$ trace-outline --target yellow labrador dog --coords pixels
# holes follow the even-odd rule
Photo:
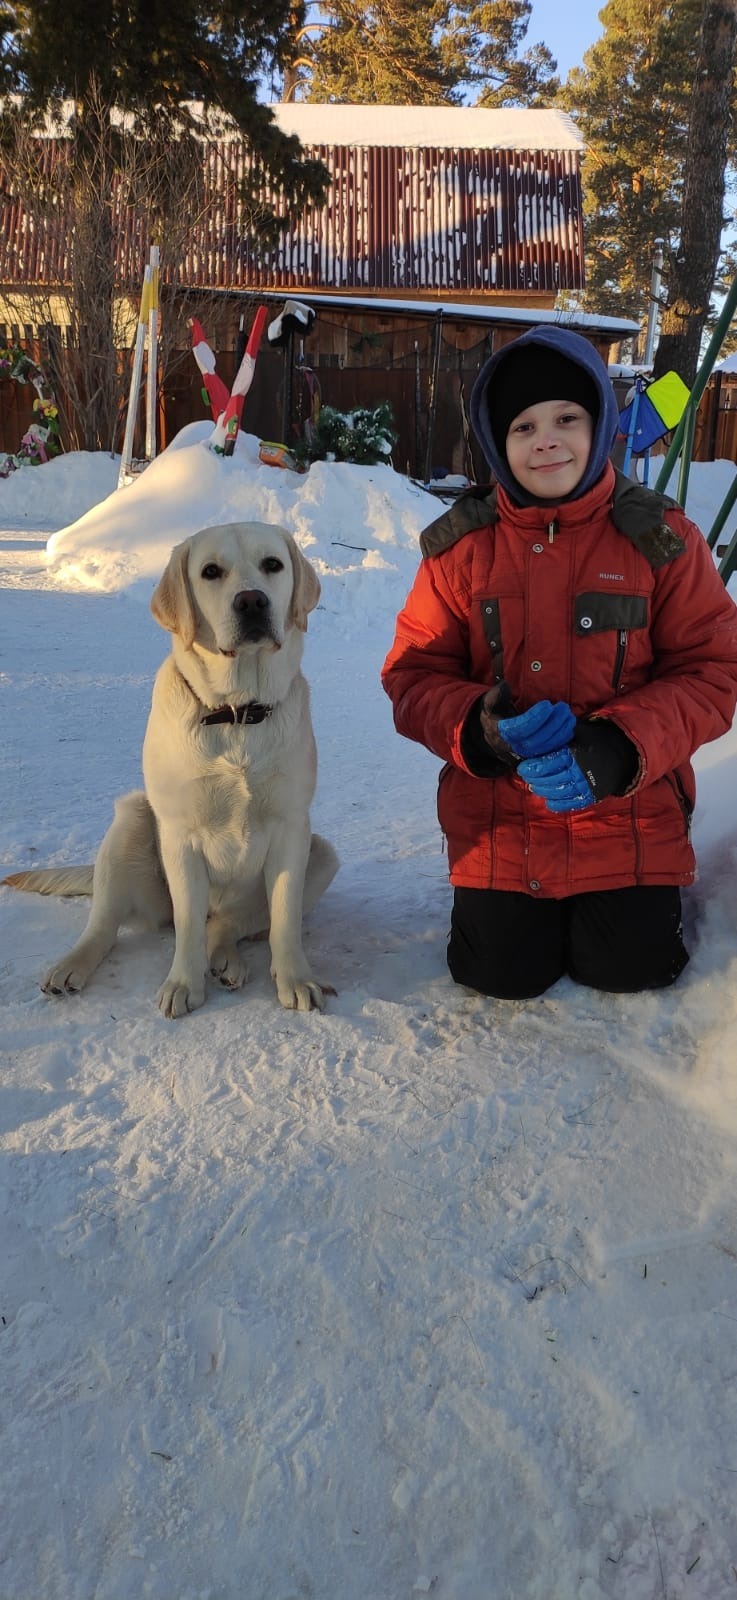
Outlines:
[[[309,811],[316,780],[316,755],[307,684],[300,669],[308,613],[316,606],[320,592],[318,577],[288,532],[273,525],[243,522],[203,529],[174,549],[150,604],[155,619],[172,634],[173,651],[157,673],[143,751],[144,790],[120,798],[94,867],[29,871],[3,880],[17,888],[53,894],[93,894],[90,916],[79,942],[46,974],[41,987],[51,994],[80,991],[115,942],[121,924],[175,925],[175,950],[170,972],[157,994],[158,1006],[167,1017],[179,1017],[203,1005],[208,969],[227,987],[239,988],[248,975],[238,941],[269,931],[272,973],[281,1005],[301,1010],[322,1009],[329,988],[314,978],[302,946],[302,917],[317,901],[337,871],[338,859],[328,842],[311,833]]]

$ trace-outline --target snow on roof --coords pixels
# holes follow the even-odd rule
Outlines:
[[[584,140],[569,114],[557,109],[510,109],[492,110],[474,107],[362,105],[307,103],[273,103],[268,106],[280,130],[309,145],[393,147],[408,148],[426,147],[460,149],[583,150]],[[73,100],[65,100],[46,114],[41,128],[46,137],[66,137],[74,106]],[[211,107],[206,115],[202,101],[184,102],[192,115],[205,123],[210,136],[220,136],[233,126],[229,118]],[[134,127],[135,114],[113,111],[113,120],[118,126]],[[17,104],[22,97],[12,96]]]
[[[558,309],[547,310],[506,305],[501,300],[488,303],[389,298],[373,295],[327,294],[307,288],[288,290],[263,290],[259,288],[248,290],[210,290],[215,298],[219,296],[263,301],[278,300],[283,303],[291,298],[313,306],[319,313],[320,307],[369,310],[406,315],[432,317],[440,314],[451,319],[466,318],[480,322],[513,324],[523,326],[551,324],[582,331],[609,333],[615,338],[640,331],[640,323],[631,319]]]
[[[491,149],[557,150],[582,148],[584,142],[570,115],[560,110],[503,109],[499,110],[452,106],[362,105],[305,103],[278,103],[269,106],[281,131],[296,136],[304,144]]]

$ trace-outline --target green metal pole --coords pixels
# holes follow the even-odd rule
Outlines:
[[[654,486],[659,493],[664,491],[676,461],[681,451],[689,410],[696,411],[729,327],[737,308],[737,276],[730,287],[692,388],[689,403],[677,428]],[[691,444],[694,439],[691,432]]]
[[[680,453],[685,429],[685,419],[688,412],[691,408],[690,401],[675,431],[663,461],[659,474],[653,487],[657,492],[664,493],[673,469]]]
[[[727,550],[717,569],[726,588],[737,564],[737,530],[733,535]]]
[[[694,439],[697,411],[696,405],[689,405],[685,414],[685,422],[681,455],[680,460],[680,468],[676,498],[680,506],[684,508],[686,502]]]

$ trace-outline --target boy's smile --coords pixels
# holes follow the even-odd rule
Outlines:
[[[546,400],[529,406],[513,419],[506,437],[506,455],[511,472],[521,487],[536,497],[560,501],[571,494],[583,476],[589,457],[593,433],[593,421],[588,411],[580,403],[561,400]]]

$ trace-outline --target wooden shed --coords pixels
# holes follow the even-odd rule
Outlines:
[[[555,323],[583,334],[608,363],[612,347],[639,330],[636,322],[596,315],[436,299],[401,300],[376,296],[314,294],[286,295],[267,292],[226,293],[210,303],[213,319],[208,331],[219,354],[218,369],[228,381],[236,368],[239,326],[249,329],[258,304],[266,304],[275,320],[282,309],[296,302],[317,313],[308,333],[292,332],[287,342],[274,349],[264,340],[242,422],[247,431],[293,443],[307,420],[315,398],[344,412],[386,401],[391,405],[399,438],[393,459],[396,467],[426,481],[441,471],[481,479],[486,469],[468,428],[468,401],[478,371],[491,354],[535,324]],[[205,416],[195,364],[191,361],[166,385],[165,410],[168,437],[196,415]]]

